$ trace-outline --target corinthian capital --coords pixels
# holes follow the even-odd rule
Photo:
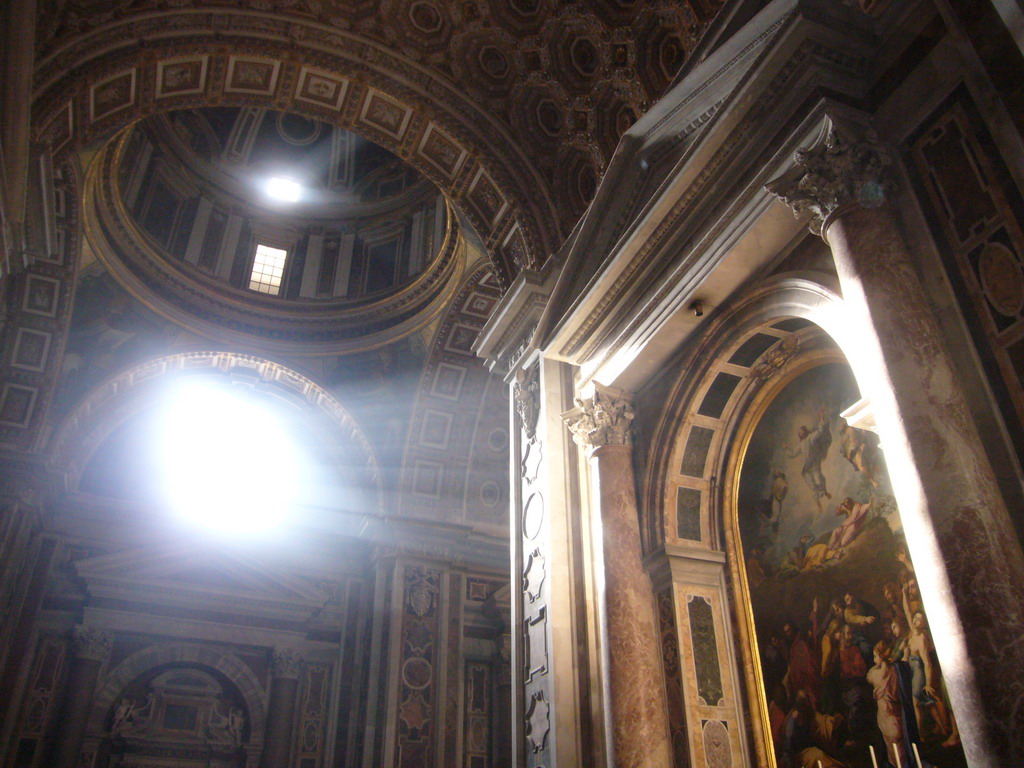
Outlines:
[[[580,397],[575,399],[577,407],[567,412],[563,416],[577,444],[592,448],[614,445],[632,445],[632,435],[631,424],[634,417],[632,402],[624,392],[595,384],[594,394],[590,397]]]
[[[820,235],[825,221],[841,208],[857,205],[868,209],[881,206],[894,189],[894,184],[885,177],[892,160],[877,142],[871,130],[858,132],[854,129],[831,124],[821,142],[811,148],[798,150],[794,155],[794,169],[767,184],[765,189],[790,207],[797,216],[807,210],[813,215],[809,225],[812,232]]]
[[[98,661],[106,661],[112,649],[113,637],[111,633],[89,625],[79,625],[74,628],[72,635],[72,647],[76,657]]]
[[[283,648],[278,648],[273,651],[272,662],[272,668],[274,677],[295,679],[299,677],[304,663],[304,658],[301,653],[293,649]]]

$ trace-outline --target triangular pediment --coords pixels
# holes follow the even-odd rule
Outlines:
[[[330,597],[314,585],[287,573],[254,557],[217,547],[169,547],[155,546],[128,550],[77,561],[75,567],[91,596],[119,600],[144,601],[150,603],[184,605],[197,608],[228,607],[243,613],[276,609],[291,614],[306,613],[324,604]]]

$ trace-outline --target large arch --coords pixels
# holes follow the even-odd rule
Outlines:
[[[358,424],[335,398],[315,382],[278,363],[254,356],[229,352],[195,351],[162,357],[139,364],[106,380],[85,397],[57,429],[49,445],[48,458],[50,466],[61,471],[65,488],[75,489],[91,456],[118,425],[151,405],[153,396],[161,384],[180,375],[203,374],[242,378],[256,382],[279,398],[306,409],[305,425],[316,433],[339,466],[345,468],[369,502],[368,514],[383,514],[384,494],[379,466],[369,442]]]
[[[449,82],[416,62],[364,37],[308,18],[283,16],[248,10],[184,9],[133,13],[112,18],[48,52],[37,67],[33,100],[34,139],[52,147],[55,154],[97,145],[140,118],[162,111],[209,106],[250,106],[292,112],[344,127],[387,148],[433,181],[480,234],[503,286],[524,266],[538,266],[561,239],[557,211],[544,181],[506,128]]]

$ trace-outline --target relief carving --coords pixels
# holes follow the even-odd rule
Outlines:
[[[757,363],[753,366],[749,375],[758,381],[765,382],[784,369],[789,362],[797,353],[800,347],[800,339],[795,335],[790,335],[771,347]]]
[[[540,409],[540,393],[539,370],[536,365],[527,371],[520,371],[517,376],[517,380],[513,386],[513,395],[516,412],[523,430],[528,440],[532,440],[536,434],[536,430]]]
[[[543,691],[538,691],[532,694],[529,706],[525,714],[526,721],[525,732],[533,752],[537,753],[544,750],[548,733],[550,728],[549,713],[549,707]]]
[[[524,570],[523,579],[523,589],[530,603],[534,602],[540,597],[543,585],[546,575],[545,558],[539,549],[535,549],[529,556]]]
[[[297,679],[302,671],[304,659],[301,653],[293,649],[279,648],[274,650],[272,658],[273,677],[293,679]]]
[[[439,590],[438,581],[439,575],[437,571],[415,568],[406,569],[407,595],[406,602],[408,611],[420,617],[424,617],[432,614],[435,596]]]
[[[113,635],[109,632],[90,625],[79,625],[74,628],[72,636],[72,643],[75,656],[79,658],[100,661],[104,661],[108,658],[112,648]]]
[[[796,150],[793,158],[795,165],[793,170],[766,185],[765,189],[790,207],[797,216],[808,210],[813,215],[808,225],[813,233],[821,235],[824,222],[841,208],[856,205],[866,208],[880,207],[895,189],[894,183],[885,176],[892,162],[885,150],[876,142],[872,131],[866,131],[862,139],[852,129],[832,124],[823,141],[811,148]]]
[[[631,427],[634,414],[632,403],[626,393],[616,389],[595,384],[594,393],[591,397],[579,397],[575,399],[577,407],[563,415],[576,443],[582,446],[593,448],[613,445],[628,446],[632,445],[632,431]]]

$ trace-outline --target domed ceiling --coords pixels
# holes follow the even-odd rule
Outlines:
[[[254,108],[207,108],[171,112],[146,118],[120,134],[102,150],[89,178],[90,239],[102,262],[127,289],[151,309],[201,335],[290,352],[333,353],[382,344],[411,332],[436,316],[453,290],[460,254],[459,228],[442,193],[429,181],[385,149],[342,128],[302,116]]]

